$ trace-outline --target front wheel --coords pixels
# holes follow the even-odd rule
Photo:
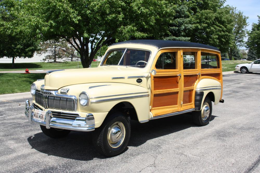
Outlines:
[[[109,157],[117,155],[123,152],[127,147],[130,137],[131,129],[130,122],[130,118],[126,117],[126,116],[118,112],[116,112],[109,115],[108,119],[106,119],[104,123],[100,128],[95,130],[93,133],[93,143],[94,145],[100,153],[104,155]]]
[[[248,73],[248,69],[246,67],[242,67],[240,70],[242,74]]]
[[[69,130],[63,130],[52,128],[48,129],[44,126],[40,125],[42,126],[40,126],[43,133],[47,136],[51,138],[55,138],[54,139],[66,137],[70,132]]]
[[[199,111],[193,112],[193,120],[196,125],[203,126],[209,124],[210,118],[211,120],[212,112],[212,103],[210,99],[208,98],[206,98],[203,104],[201,111]]]

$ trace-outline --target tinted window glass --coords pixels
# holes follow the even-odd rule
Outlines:
[[[196,53],[194,52],[183,52],[183,69],[194,69],[196,68],[195,64],[196,66]]]
[[[208,53],[203,53],[202,51],[201,56],[201,67],[202,69],[209,68],[219,68],[219,59],[217,55]]]
[[[125,50],[126,49],[117,49],[119,50],[115,50],[108,52],[105,64],[108,65],[117,65],[123,54]]]
[[[176,52],[164,52],[166,53],[162,53],[158,59],[156,63],[156,68],[159,69],[176,69]]]

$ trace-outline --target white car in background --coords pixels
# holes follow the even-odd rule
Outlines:
[[[260,59],[254,61],[253,62],[248,64],[249,63],[245,64],[239,64],[235,67],[235,71],[243,73],[249,73],[247,72],[256,73],[260,73]]]

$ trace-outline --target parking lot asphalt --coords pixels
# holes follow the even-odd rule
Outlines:
[[[0,96],[0,115],[1,119],[0,124],[0,172],[105,172],[172,172],[176,173],[181,172],[196,172],[200,173],[219,172],[233,172],[256,173],[260,172],[260,127],[259,104],[260,93],[258,92],[260,84],[260,74],[239,74],[232,73],[228,74],[224,74],[224,92],[223,97],[226,103],[213,106],[213,116],[212,120],[208,126],[199,127],[194,125],[191,121],[191,115],[187,114],[148,122],[144,124],[132,123],[132,134],[127,151],[118,156],[110,158],[106,158],[97,153],[91,142],[91,133],[73,132],[66,138],[56,140],[46,137],[41,131],[38,125],[31,125],[24,115],[24,100],[30,97],[30,93],[20,93],[18,98],[11,94],[11,95]]]

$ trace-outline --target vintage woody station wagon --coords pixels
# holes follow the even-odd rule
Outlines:
[[[99,152],[107,156],[113,156],[122,153],[127,147],[130,138],[131,130],[131,125],[130,120],[135,120],[144,123],[161,118],[192,112],[194,123],[198,125],[207,125],[211,119],[212,109],[212,102],[216,104],[223,101],[222,96],[223,88],[221,58],[220,51],[214,47],[197,43],[174,41],[150,40],[135,40],[114,44],[108,48],[100,65],[96,68],[56,71],[46,74],[45,79],[35,81],[31,87],[31,92],[33,99],[32,103],[26,101],[25,113],[31,122],[35,122],[39,124],[44,134],[53,138],[65,137],[71,131],[79,131],[88,132],[93,131],[93,142]]]

